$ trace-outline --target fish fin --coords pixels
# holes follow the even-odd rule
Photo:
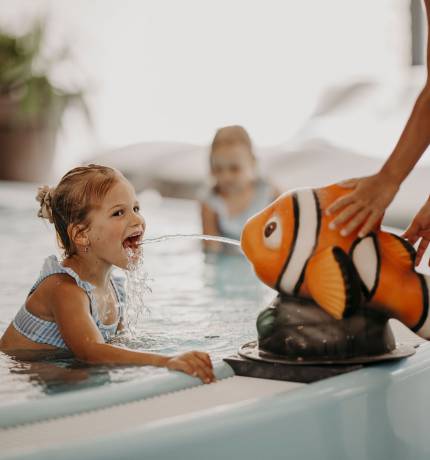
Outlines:
[[[414,265],[416,252],[412,245],[406,240],[396,235],[390,233],[382,232],[378,235],[378,242],[380,246],[383,257],[388,260],[393,261],[400,270],[414,270]]]
[[[376,272],[376,281],[366,306],[368,308],[383,312],[388,317],[396,318],[421,335],[427,336],[430,332],[430,324],[427,320],[429,307],[429,278],[417,273],[414,268],[415,250],[407,241],[391,233],[381,232],[372,236],[378,253],[378,268]],[[364,271],[369,277],[373,265],[368,263],[370,259],[370,252],[364,253],[357,259],[353,256],[353,260],[360,277]],[[359,262],[362,262],[361,268]]]
[[[340,319],[350,315],[357,309],[361,302],[361,296],[360,279],[349,256],[340,247],[329,247],[314,255],[309,261],[306,268],[305,278],[306,284],[313,299],[318,303],[321,308],[336,319]]]

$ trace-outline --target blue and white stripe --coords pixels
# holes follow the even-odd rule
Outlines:
[[[81,280],[73,270],[68,267],[63,267],[55,256],[50,256],[46,260],[42,268],[39,278],[30,291],[29,296],[39,285],[39,284],[49,276],[56,274],[67,274],[75,280],[78,286],[82,288],[88,295],[90,302],[90,310],[93,318],[105,341],[109,341],[116,333],[119,321],[121,320],[123,313],[125,299],[124,278],[116,276],[111,276],[111,283],[113,287],[117,298],[118,310],[118,321],[110,325],[105,325],[99,317],[96,302],[92,292],[95,287],[88,282]],[[47,344],[64,349],[68,349],[55,322],[42,319],[29,312],[24,304],[16,315],[13,321],[13,325],[17,331],[29,339],[37,343]]]

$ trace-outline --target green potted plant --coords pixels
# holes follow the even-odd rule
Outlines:
[[[7,180],[43,181],[49,178],[55,152],[57,136],[65,109],[74,103],[81,109],[88,121],[90,120],[88,108],[85,99],[84,88],[66,88],[53,79],[55,68],[71,58],[66,47],[48,58],[42,49],[44,42],[44,24],[39,21],[23,34],[15,34],[0,29],[0,179]]]

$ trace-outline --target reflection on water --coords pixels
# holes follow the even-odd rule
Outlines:
[[[157,244],[143,245],[144,255],[144,268],[133,281],[139,283],[139,277],[146,287],[140,291],[144,304],[135,318],[133,330],[115,339],[116,343],[138,350],[169,354],[195,349],[209,352],[215,362],[236,351],[241,344],[255,338],[255,322],[258,312],[273,298],[273,292],[260,283],[242,254],[205,254],[201,248],[201,243],[195,239],[167,239]],[[50,394],[144,378],[155,373],[167,373],[165,369],[125,366],[89,366],[68,357],[44,356],[19,356],[22,360],[0,353],[0,405],[13,401],[44,397]],[[35,279],[45,257],[54,252],[55,244],[51,233],[27,212],[1,210],[0,215],[0,238],[8,244],[5,250],[7,264],[0,268],[1,283],[0,292],[3,307],[0,313],[0,334],[4,331],[18,309]],[[197,213],[187,217],[194,223],[198,217]],[[26,256],[26,264],[23,271],[22,259],[16,255]]]

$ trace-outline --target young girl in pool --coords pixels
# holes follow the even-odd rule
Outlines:
[[[89,165],[72,169],[61,180],[55,188],[41,187],[37,196],[40,205],[39,216],[54,224],[58,241],[64,252],[64,258],[61,262],[53,255],[46,259],[38,280],[29,292],[27,299],[0,340],[0,350],[7,352],[19,350],[48,350],[69,349],[77,359],[93,364],[125,364],[162,366],[198,377],[207,384],[215,379],[209,354],[194,351],[171,357],[127,349],[107,343],[123,328],[122,322],[125,294],[122,279],[111,274],[113,266],[127,269],[131,260],[137,261],[140,253],[139,245],[145,230],[145,222],[141,214],[133,187],[117,170],[99,165]]]
[[[239,240],[243,225],[253,215],[265,207],[279,195],[278,191],[272,186],[257,176],[257,162],[254,154],[250,137],[245,129],[240,126],[228,126],[218,129],[212,142],[210,153],[210,170],[214,185],[203,197],[201,201],[201,211],[203,231],[204,234],[223,236]],[[223,249],[221,242],[205,241],[204,245],[206,249],[217,252]]]

